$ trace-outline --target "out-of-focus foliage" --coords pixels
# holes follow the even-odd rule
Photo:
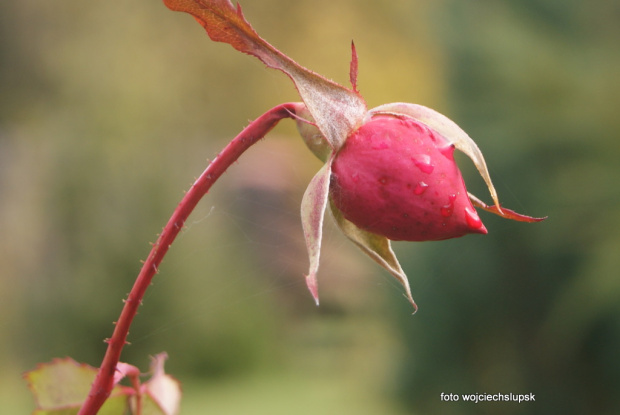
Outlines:
[[[481,146],[503,203],[527,214],[551,216],[544,224],[517,224],[482,214],[490,235],[428,244],[398,244],[400,253],[421,311],[411,318],[405,300],[387,276],[328,228],[320,281],[322,305],[316,310],[301,277],[307,268],[298,210],[302,193],[318,165],[289,124],[278,128],[235,166],[209,194],[166,259],[136,319],[122,360],[145,368],[148,355],[165,350],[170,354],[168,370],[198,395],[190,374],[212,380],[255,372],[247,390],[233,390],[230,406],[240,408],[245,395],[256,397],[251,408],[278,407],[272,402],[290,402],[278,386],[268,390],[264,384],[285,385],[290,397],[296,384],[277,374],[295,372],[293,379],[329,379],[329,394],[299,381],[304,394],[333,409],[349,398],[356,414],[373,413],[373,400],[399,381],[402,400],[418,413],[613,413],[619,411],[612,392],[620,388],[620,322],[618,140],[620,12],[615,1],[531,0],[518,2],[401,0],[388,2],[263,0],[242,2],[246,16],[261,35],[304,66],[347,84],[350,39],[355,39],[360,61],[359,88],[370,106],[404,100],[434,107],[459,123]],[[168,11],[159,1],[118,2],[65,0],[50,2],[26,0],[0,3],[0,333],[1,396],[15,396],[21,373],[55,357],[67,356],[98,366],[115,319],[154,237],[192,181],[221,147],[250,120],[275,104],[298,98],[288,78],[223,45],[211,43],[190,17]],[[535,405],[450,404],[439,401],[439,393],[536,393]],[[465,179],[474,194],[484,195],[483,182],[476,189],[473,170]],[[385,298],[396,305],[394,312],[386,312]],[[393,315],[402,336],[394,336]]]
[[[422,413],[463,414],[495,413],[510,414],[586,413],[611,414],[620,412],[620,255],[620,146],[619,142],[620,74],[620,6],[614,1],[538,1],[504,2],[484,1],[470,2],[448,1],[441,6],[436,28],[445,54],[451,108],[455,117],[483,149],[503,202],[533,215],[550,215],[546,222],[532,226],[515,225],[484,216],[490,235],[422,247],[407,266],[409,274],[420,278],[412,284],[422,311],[413,319],[406,319],[401,327],[409,347],[403,376],[403,396]],[[536,403],[506,404],[457,404],[440,402],[440,393],[535,393]]]
[[[27,409],[5,406],[30,399],[20,374],[54,358],[68,356],[97,367],[126,295],[152,242],[186,189],[223,146],[252,119],[274,105],[299,98],[288,78],[223,45],[211,43],[190,16],[170,12],[160,1],[140,0],[125,4],[103,1],[62,0],[52,3],[26,0],[0,3],[0,329],[0,412],[25,413]],[[384,353],[395,346],[387,319],[374,317],[385,307],[382,296],[369,290],[377,282],[376,269],[334,232],[327,230],[321,280],[322,306],[317,310],[305,287],[303,275],[308,266],[299,216],[301,196],[318,165],[290,123],[282,125],[225,174],[192,217],[163,264],[133,325],[122,360],[146,368],[149,355],[165,350],[170,354],[169,370],[191,389],[188,378],[227,379],[254,373],[259,380],[267,368],[274,383],[292,390],[287,373],[305,373],[310,381],[301,383],[305,397],[328,407],[342,405],[372,414],[383,391],[373,383],[388,376],[395,353]],[[381,5],[359,7],[358,2],[293,2],[271,0],[244,4],[244,11],[261,34],[303,64],[345,84],[348,80],[351,38],[356,39],[363,66],[359,81],[374,106],[391,96],[401,100],[416,93],[431,100],[441,96],[438,63],[428,39],[406,40],[390,28],[401,4],[394,3],[383,15]],[[384,68],[393,79],[398,72],[408,74],[399,85],[376,76]],[[243,396],[258,396],[240,389],[231,405],[244,405]],[[417,56],[397,57],[398,50],[415,46]],[[264,402],[277,402],[280,387],[274,387],[271,397],[262,392]],[[196,389],[183,400],[204,395]],[[318,382],[327,379],[330,393]]]

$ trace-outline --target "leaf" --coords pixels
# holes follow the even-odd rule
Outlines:
[[[36,409],[32,414],[43,415],[65,415],[76,414],[87,396],[91,385],[97,373],[96,369],[88,365],[79,363],[70,358],[54,359],[51,363],[40,364],[35,370],[27,372],[24,376],[33,395],[36,403]],[[120,385],[113,389],[111,397],[106,402],[99,413],[101,415],[122,415],[127,407],[128,391]]]
[[[179,413],[181,396],[181,388],[179,382],[171,376],[166,374],[164,368],[164,364],[167,357],[167,353],[161,353],[151,358],[151,371],[152,375],[151,379],[142,385],[142,389],[148,399],[143,400],[143,414],[147,415],[151,413],[146,411],[147,407],[152,403],[159,408],[161,414],[166,415],[175,415]],[[153,402],[148,402],[149,399]]]
[[[343,233],[357,246],[372,259],[393,275],[404,287],[406,296],[414,308],[414,314],[418,308],[412,297],[410,287],[407,276],[401,267],[391,247],[390,240],[386,237],[368,232],[361,229],[345,218],[342,213],[330,200],[330,208],[336,223]]]
[[[113,383],[118,384],[123,378],[128,377],[139,380],[140,372],[138,368],[132,365],[123,362],[119,362],[116,367],[116,370],[114,376]]]
[[[332,157],[327,162],[312,179],[302,198],[301,213],[302,225],[310,262],[309,272],[306,277],[306,281],[308,288],[313,296],[317,305],[319,305],[318,287],[316,276],[319,266],[323,221],[328,197]]]
[[[283,71],[291,78],[322,133],[328,140],[333,149],[339,149],[348,135],[362,123],[366,112],[366,104],[359,94],[321,76],[301,66],[260,37],[245,19],[239,5],[235,8],[229,0],[164,0],[165,5],[172,10],[186,12],[192,15],[205,29],[212,40],[229,44],[239,51],[255,56],[269,67]],[[354,65],[357,66],[357,58]]]

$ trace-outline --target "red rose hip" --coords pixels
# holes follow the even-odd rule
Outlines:
[[[423,124],[405,116],[378,115],[374,117],[349,136],[333,161],[330,195],[334,204],[343,214],[345,218],[362,229],[395,240],[419,241],[440,240],[462,236],[469,233],[487,233],[470,200],[461,175],[453,156],[454,146]]]

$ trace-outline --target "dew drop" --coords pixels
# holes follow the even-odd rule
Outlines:
[[[453,205],[446,205],[440,208],[440,212],[443,217],[450,217],[453,213]]]
[[[448,159],[453,161],[454,159],[454,155],[453,157],[455,147],[454,143],[444,147],[439,148],[440,153]]]
[[[450,196],[449,194],[449,204],[445,205],[440,208],[440,212],[443,217],[449,217],[453,214],[454,208],[454,201],[456,200],[456,196],[455,194],[451,194]]]
[[[422,181],[420,183],[419,181],[413,191],[414,194],[417,195],[421,195],[425,192],[429,185]]]
[[[356,172],[351,175],[352,182],[357,183],[359,180],[359,174]]]
[[[471,229],[478,229],[482,227],[482,222],[474,208],[466,207],[465,208],[465,215],[466,221],[468,225]]]
[[[432,173],[434,169],[434,165],[432,163],[430,155],[424,154],[420,154],[413,157],[412,158],[413,161],[416,166],[417,167],[424,173],[428,174]]]

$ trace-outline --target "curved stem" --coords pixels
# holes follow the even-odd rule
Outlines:
[[[144,263],[134,284],[127,298],[111,338],[106,340],[108,347],[97,375],[87,398],[78,415],[95,415],[109,396],[114,385],[113,381],[116,368],[132,322],[142,301],[144,294],[168,250],[196,205],[228,167],[237,160],[239,156],[268,133],[281,119],[293,117],[304,107],[302,103],[286,103],[273,108],[248,125],[238,136],[233,139],[209,165],[184,196],[162,231]]]

